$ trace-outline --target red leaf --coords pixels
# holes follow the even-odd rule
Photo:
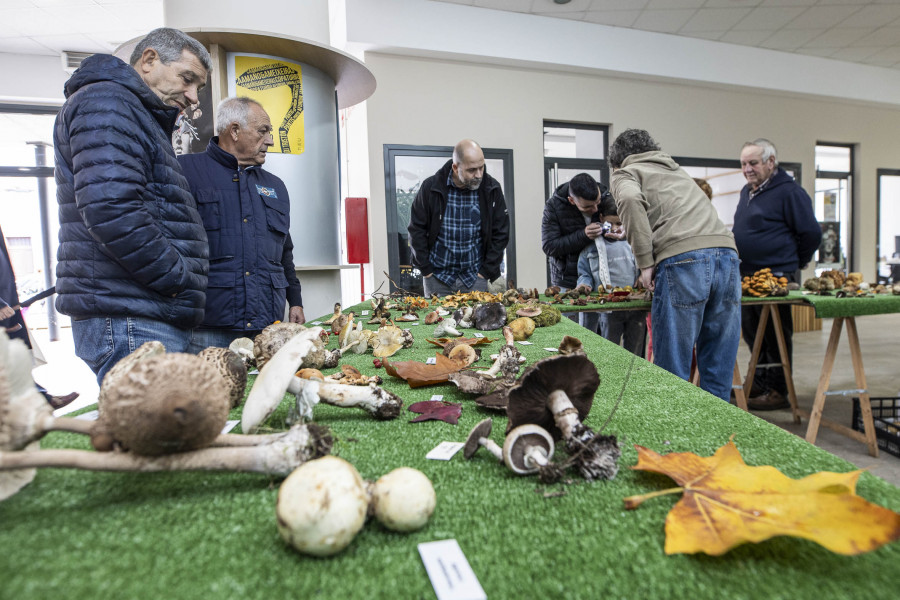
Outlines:
[[[440,401],[423,401],[412,404],[408,408],[409,411],[422,414],[409,422],[420,422],[428,420],[440,420],[454,425],[458,423],[462,408],[461,404],[452,403]]]

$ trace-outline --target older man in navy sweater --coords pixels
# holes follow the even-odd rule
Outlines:
[[[742,171],[748,183],[742,190],[734,218],[733,232],[741,261],[742,277],[768,266],[777,277],[783,276],[793,282],[798,280],[800,271],[811,259],[821,240],[821,229],[815,217],[811,198],[801,186],[778,165],[776,149],[770,141],[761,138],[744,144],[741,154]],[[789,407],[782,366],[764,366],[781,363],[773,324],[769,320],[762,344],[757,368],[748,405],[751,410],[771,410]],[[762,309],[758,307],[745,307],[742,312],[742,332],[745,340],[752,349]],[[792,339],[793,325],[789,305],[778,306],[789,360],[792,353]]]

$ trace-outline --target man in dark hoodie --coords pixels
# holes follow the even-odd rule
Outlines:
[[[498,182],[486,173],[484,155],[479,145],[471,140],[462,140],[455,146],[452,158],[435,174],[423,182],[412,205],[408,229],[413,265],[422,272],[425,296],[437,295],[442,296],[461,291],[487,291],[487,284],[501,276],[500,267],[509,238],[509,218],[502,190]]]
[[[559,286],[563,291],[576,287],[578,279],[578,261],[581,251],[592,244],[602,233],[602,223],[598,207],[603,200],[610,198],[607,188],[599,183],[588,173],[578,173],[568,182],[561,184],[545,204],[542,220],[542,249],[548,258],[550,269],[550,285]],[[572,320],[576,320],[584,327],[592,331],[598,331],[599,317],[598,313],[577,313],[577,320],[574,313],[566,313]]]
[[[776,149],[770,141],[761,138],[743,145],[740,158],[743,173],[748,183],[742,190],[734,218],[733,232],[741,261],[741,276],[750,275],[762,268],[771,268],[774,275],[795,282],[799,280],[799,272],[811,259],[821,240],[821,229],[815,217],[811,198],[801,186],[778,165]],[[771,321],[769,320],[760,351],[759,364],[779,366],[757,366],[748,407],[753,410],[771,410],[790,407],[786,397],[786,387],[776,335]],[[745,341],[753,348],[762,308],[745,306],[742,311],[742,330]],[[792,336],[793,326],[790,306],[782,305],[778,307],[789,360],[792,353]]]
[[[148,340],[159,340],[171,352],[184,352],[190,343],[191,329],[202,321],[208,268],[208,242],[200,216],[170,142],[176,119],[182,110],[198,101],[197,93],[206,83],[211,63],[209,54],[200,43],[176,29],[158,28],[137,44],[128,64],[113,56],[98,54],[86,59],[65,86],[66,101],[57,117],[54,133],[57,192],[60,221],[56,307],[61,313],[71,316],[75,351],[101,379],[117,361]]]

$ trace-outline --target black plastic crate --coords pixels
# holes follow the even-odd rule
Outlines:
[[[878,448],[900,458],[900,397],[886,397],[876,398],[870,398]],[[857,431],[864,432],[861,412],[858,398],[853,398],[852,423],[852,428]]]

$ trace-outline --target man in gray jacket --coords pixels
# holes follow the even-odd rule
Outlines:
[[[645,130],[627,129],[615,140],[610,149],[609,160],[613,168],[612,191],[640,270],[640,283],[654,292],[651,315],[654,363],[687,381],[690,374],[692,350],[696,344],[701,388],[729,402],[733,370],[740,337],[740,288],[739,262],[733,236],[722,223],[709,200],[689,175],[660,148]]]

